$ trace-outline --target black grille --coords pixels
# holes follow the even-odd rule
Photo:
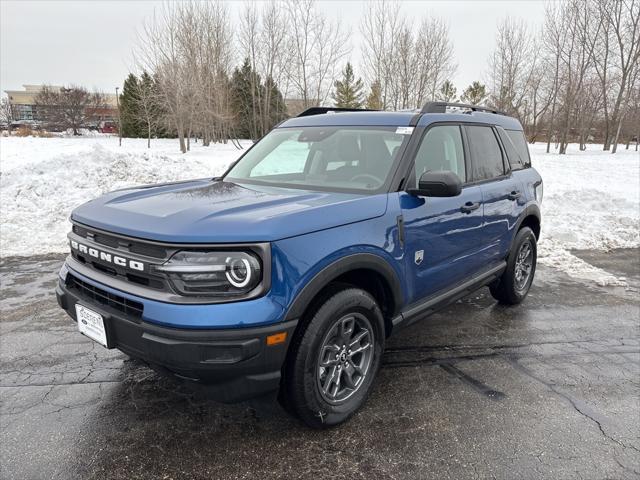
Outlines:
[[[108,275],[132,282],[144,286],[159,290],[168,290],[165,279],[157,275],[153,275],[146,272],[142,272],[138,275],[132,273],[125,268],[111,264],[106,264],[95,261],[93,258],[72,249],[71,253],[72,257],[85,265]]]
[[[142,318],[143,306],[140,302],[129,300],[121,296],[113,294],[94,286],[79,279],[68,273],[67,280],[67,287],[77,292],[79,297],[87,300],[91,300],[103,306],[108,307],[123,313],[128,316],[138,319]]]
[[[123,258],[130,258],[132,253],[146,257],[139,260],[148,265],[164,263],[173,253],[176,249],[140,240],[123,237],[80,225],[74,224],[72,228],[73,233],[87,240],[87,245],[100,249],[101,246],[109,247],[111,252],[120,252]],[[91,257],[77,250],[72,249],[71,254],[73,258],[90,268],[122,280],[160,291],[172,291],[165,277],[145,268],[145,271],[132,271],[125,267],[104,261],[98,258]]]

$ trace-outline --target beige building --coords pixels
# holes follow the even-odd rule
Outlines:
[[[44,85],[23,85],[24,90],[5,90],[13,112],[14,120],[18,122],[25,121],[37,121],[36,103],[35,98],[42,89]],[[116,95],[112,93],[103,94],[107,108],[100,110],[104,120],[117,118],[117,106]],[[59,86],[49,86],[53,91],[58,91],[63,87]]]

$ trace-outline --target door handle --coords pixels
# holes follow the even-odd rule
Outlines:
[[[460,207],[461,212],[466,213],[468,214],[477,209],[480,207],[480,202],[472,202],[468,201],[464,205]]]
[[[515,191],[515,190],[509,193],[508,198],[511,200],[515,200],[519,199],[522,195],[523,194],[519,191]]]

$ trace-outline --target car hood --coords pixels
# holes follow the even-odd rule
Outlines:
[[[365,220],[383,215],[386,211],[387,195],[364,195],[348,193],[322,192],[259,186],[211,180],[207,179],[153,186],[138,187],[112,192],[82,205],[73,211],[71,217],[72,221],[107,231],[140,238],[173,243],[202,243],[271,241]]]

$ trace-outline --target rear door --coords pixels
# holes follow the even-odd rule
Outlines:
[[[483,218],[481,186],[475,185],[465,185],[460,196],[446,198],[416,197],[404,192],[399,192],[405,236],[405,266],[409,288],[409,303],[415,303],[468,277],[482,266],[481,248],[477,236],[482,229]],[[424,134],[416,153],[408,178],[407,188],[414,187],[422,173],[431,170],[450,170],[457,174],[463,183],[467,182],[468,173],[467,150],[465,146],[462,126],[457,124],[437,124],[429,127]]]
[[[525,201],[523,197],[521,184],[513,176],[495,128],[487,125],[466,125],[465,129],[469,145],[471,161],[471,179],[474,184],[481,187],[484,206],[484,222],[482,231],[478,236],[478,241],[484,244],[482,256],[487,265],[504,258],[508,252],[511,238],[510,233],[517,220],[521,202]]]

